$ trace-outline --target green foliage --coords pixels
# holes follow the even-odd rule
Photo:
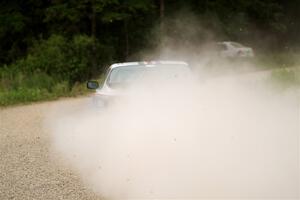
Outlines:
[[[93,69],[91,66],[91,56],[92,40],[90,37],[83,35],[78,35],[69,41],[64,36],[54,35],[47,40],[42,40],[36,41],[34,46],[26,58],[22,59],[11,65],[0,68],[0,105],[7,105],[16,103],[52,99],[62,96],[72,96],[86,92],[86,89],[82,87],[83,84],[75,82],[87,80],[94,72],[97,74],[94,70],[100,71],[102,69]],[[108,55],[104,59],[105,53],[98,57],[102,58],[103,63],[109,59]]]
[[[0,106],[4,106],[30,102],[55,99],[59,97],[68,96],[73,96],[86,94],[88,92],[84,83],[75,83],[71,88],[68,81],[64,81],[58,80],[42,72],[38,72],[30,73],[25,74],[21,72],[18,72],[12,68],[7,69],[0,69],[0,75],[1,79],[0,86]]]
[[[77,35],[88,35],[94,37],[93,45],[96,46],[95,41],[97,40],[99,44],[111,47],[115,53],[113,56],[115,60],[125,60],[131,55],[138,54],[141,49],[157,43],[151,34],[153,27],[159,23],[160,1],[148,0],[57,0],[50,1],[34,0],[27,1],[11,0],[4,0],[0,2],[0,38],[1,42],[0,47],[0,67],[5,64],[10,64],[21,58],[26,57],[29,51],[35,45],[34,42],[39,38],[47,39],[52,35],[62,35],[67,38],[67,43]],[[183,9],[188,10],[190,15],[195,17],[200,24],[194,24],[194,27],[201,26],[211,29],[228,39],[246,41],[260,39],[263,37],[274,38],[273,41],[280,41],[278,45],[272,44],[271,48],[275,47],[280,48],[285,45],[299,46],[299,43],[292,42],[295,40],[299,41],[299,33],[300,15],[298,11],[299,2],[293,1],[259,0],[246,1],[242,0],[229,1],[225,0],[210,0],[206,1],[186,0],[179,0],[175,1],[165,0],[165,9],[164,14],[165,18],[172,18]],[[171,30],[170,35],[179,30],[172,30],[174,23],[165,23],[166,28]],[[193,43],[194,37],[187,42]],[[97,60],[93,55],[93,61]],[[183,36],[181,39],[186,40]],[[95,49],[93,53],[95,56]]]
[[[282,69],[278,69],[273,71],[272,74],[271,79],[273,83],[275,83],[276,86],[282,89],[284,89],[292,87],[300,87],[300,68],[284,68]]]
[[[53,94],[50,94],[46,89],[42,89],[22,88],[18,88],[20,89],[1,92],[0,93],[0,106],[13,105],[13,104],[31,102],[36,101],[53,99],[54,98]]]
[[[101,66],[95,69],[94,69],[91,62],[93,54],[92,53],[93,43],[92,38],[85,35],[78,35],[74,36],[71,40],[69,40],[62,36],[58,35],[53,35],[47,40],[42,40],[36,41],[34,47],[30,51],[27,57],[15,63],[17,69],[22,69],[26,72],[34,73],[38,72],[42,72],[53,77],[58,80],[68,80],[71,84],[77,81],[82,81],[86,80],[96,73],[102,70]],[[110,48],[105,46],[106,45],[97,44],[96,49],[98,54],[96,58],[102,62],[100,63],[105,63],[109,62],[111,58],[108,54],[112,55]]]

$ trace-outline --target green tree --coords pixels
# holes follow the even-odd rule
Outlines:
[[[48,5],[47,1],[37,0],[4,0],[0,2],[0,42],[1,40],[0,49],[0,68],[3,64],[7,64],[15,61],[19,58],[26,55],[28,47],[32,45],[33,40],[41,35],[45,34],[47,30],[42,20],[39,20],[44,18],[44,10]]]

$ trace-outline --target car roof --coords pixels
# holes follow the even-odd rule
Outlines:
[[[147,66],[148,65],[150,66],[162,64],[177,65],[184,65],[188,66],[189,65],[185,62],[181,61],[169,61],[166,60],[162,61],[146,61],[132,62],[116,63],[111,65],[110,67],[111,69],[113,68],[127,66],[139,65],[143,65]]]
[[[222,42],[217,42],[217,44],[236,44],[244,46],[244,45],[238,42],[232,41],[220,41]]]

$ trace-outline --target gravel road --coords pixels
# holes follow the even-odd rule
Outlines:
[[[79,175],[67,165],[62,156],[54,152],[51,145],[51,136],[50,132],[45,125],[45,120],[54,112],[62,108],[61,112],[68,111],[74,112],[74,108],[79,108],[75,105],[81,105],[85,98],[69,99],[57,101],[40,103],[29,105],[4,108],[0,109],[0,200],[15,199],[23,199],[21,200],[32,199],[70,199],[74,200],[79,199],[101,199],[96,194],[83,183]],[[243,81],[258,81],[266,77],[270,72],[261,72],[260,75],[255,74],[251,74],[243,76]]]
[[[43,125],[45,117],[47,117],[49,110],[58,106],[66,106],[78,103],[83,100],[65,100],[54,102],[39,103],[37,104],[0,109],[0,200],[13,199],[56,199],[70,199],[74,200],[79,199],[100,199],[97,195],[85,187],[78,176],[62,162],[62,158],[58,155],[52,154],[50,142],[51,138],[49,133]]]

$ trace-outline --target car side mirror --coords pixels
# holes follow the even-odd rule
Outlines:
[[[87,88],[90,89],[95,89],[99,88],[99,83],[96,81],[88,81],[87,84]]]

